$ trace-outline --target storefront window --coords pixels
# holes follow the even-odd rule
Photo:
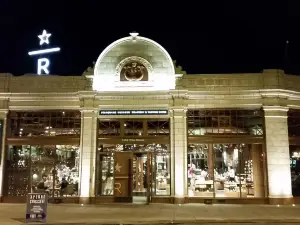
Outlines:
[[[153,191],[155,195],[170,195],[171,187],[170,188],[171,182],[171,173],[170,157],[170,153],[169,153],[158,152],[153,154],[152,164],[153,166]]]
[[[215,144],[213,145],[215,156],[215,172],[214,176],[215,188],[216,197],[226,197],[235,198],[240,197],[240,191],[242,180],[242,178],[244,182],[244,174],[241,173],[239,154],[241,152],[244,145],[220,144]]]
[[[127,120],[129,121],[124,121],[124,135],[127,136],[144,136],[145,134],[144,135],[143,124],[144,126],[143,121],[133,120],[131,121]]]
[[[292,193],[294,197],[299,197],[300,195],[300,128],[299,130],[300,124],[300,110],[298,109],[289,109],[288,114],[288,127],[289,141],[290,163],[291,175],[292,189]]]
[[[109,120],[99,120],[99,136],[120,136],[120,125],[121,127],[120,121],[116,120],[112,120],[108,119]]]
[[[81,113],[78,111],[16,111],[10,111],[7,122],[7,137],[23,137],[46,136],[79,136],[81,128]]]
[[[188,166],[187,170],[188,176],[188,195],[192,197],[205,197],[228,198],[239,198],[264,197],[265,186],[264,185],[264,155],[262,149],[262,145],[252,144],[190,144],[188,148]]]
[[[5,173],[6,179],[4,179],[5,184],[4,189],[4,195],[9,196],[25,196],[31,190],[30,183],[30,148],[27,148],[27,146],[9,146],[6,157],[6,169]]]
[[[213,197],[213,166],[211,158],[208,157],[213,155],[208,153],[213,151],[209,149],[209,145],[203,144],[193,144],[188,146],[188,155],[187,159],[188,165],[188,196],[198,196]]]
[[[300,146],[298,145],[290,145],[290,161],[291,175],[292,189],[292,193],[294,197],[299,197],[300,195]]]
[[[7,172],[6,174],[8,178],[6,184],[7,196],[24,196],[29,192],[47,192],[51,196],[63,196],[65,197],[78,195],[79,171],[79,146],[64,145],[24,146],[9,146],[6,159],[6,166]]]
[[[168,136],[169,134],[170,127],[169,126],[169,121],[167,120],[151,120],[147,122],[148,134],[150,136]]]
[[[204,109],[202,110],[188,110],[188,134],[189,136],[218,135],[248,135],[263,136],[263,110],[253,110],[219,109]]]
[[[99,137],[103,137],[108,138],[106,137],[116,138],[122,136],[138,137],[151,136],[151,137],[160,136],[168,137],[170,133],[170,127],[169,120],[164,119],[142,120],[128,120],[106,119],[102,119],[97,123],[99,124],[98,135]]]

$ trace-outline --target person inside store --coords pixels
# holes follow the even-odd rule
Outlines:
[[[63,177],[61,183],[60,182],[60,186],[61,192],[60,190],[61,195],[65,194],[67,188],[69,184],[65,177]]]
[[[37,191],[40,192],[45,192],[49,187],[49,183],[47,181],[48,176],[45,174],[42,175],[42,179],[37,185]]]
[[[230,182],[234,182],[235,180],[235,172],[232,166],[231,165],[228,172],[229,174],[229,180]]]

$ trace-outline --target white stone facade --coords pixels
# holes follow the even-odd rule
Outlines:
[[[146,39],[141,39],[136,42],[125,42],[133,37],[128,37],[106,49],[100,56],[95,66],[94,71],[90,69],[83,76],[49,76],[27,75],[16,77],[10,74],[0,74],[0,119],[4,119],[4,126],[6,126],[6,113],[12,110],[59,110],[66,109],[82,111],[81,146],[81,164],[80,197],[94,197],[96,159],[95,158],[97,134],[97,119],[101,117],[98,113],[99,110],[108,109],[122,110],[127,109],[169,109],[169,115],[159,116],[154,116],[150,118],[170,118],[171,129],[170,134],[172,163],[171,195],[177,198],[183,198],[187,196],[187,176],[186,172],[187,162],[187,134],[186,113],[188,109],[225,108],[244,109],[242,108],[257,109],[263,108],[265,113],[265,122],[268,186],[268,198],[291,198],[291,176],[289,166],[289,145],[287,121],[287,111],[291,108],[300,108],[300,77],[285,74],[282,70],[265,70],[260,73],[244,74],[221,74],[213,75],[197,74],[189,75],[172,63],[168,54],[158,45],[154,44]],[[153,66],[153,76],[149,81],[140,85],[130,82],[126,84],[130,90],[125,91],[118,79],[116,72],[119,63],[127,57],[133,56],[142,57]],[[117,88],[100,92],[92,82],[99,82],[108,79],[112,82],[109,88]],[[167,84],[159,76],[171,78],[167,81],[175,84]],[[2,159],[0,170],[1,181],[4,163]],[[1,149],[4,156],[6,149],[4,144]],[[155,82],[160,84],[159,88],[155,90]],[[109,118],[124,118],[121,116],[112,116]],[[135,118],[147,118],[147,116],[135,116]],[[2,139],[5,143],[5,131]]]

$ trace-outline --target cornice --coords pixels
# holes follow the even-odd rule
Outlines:
[[[34,109],[37,110],[79,110],[80,108],[80,106],[63,106],[60,105],[56,106],[34,106]],[[31,106],[9,106],[9,110],[17,110],[28,111],[32,111],[33,109],[33,107]]]
[[[120,109],[124,110],[135,109],[145,109],[149,110],[154,109],[152,110],[159,109],[170,108],[169,104],[161,104],[157,103],[159,104],[150,104],[152,105],[146,104],[126,104],[118,105],[114,104],[110,105],[102,104],[104,105],[98,105],[98,108],[101,109]]]

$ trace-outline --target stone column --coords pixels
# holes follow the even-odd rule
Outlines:
[[[172,163],[174,167],[172,171],[174,172],[172,177],[174,181],[174,203],[178,204],[180,203],[184,203],[184,198],[187,192],[187,135],[186,112],[186,108],[173,108],[171,115],[172,116],[171,121],[172,126],[171,127],[171,136],[172,150],[171,148],[172,156]]]
[[[94,197],[95,195],[94,191],[95,187],[95,170],[97,134],[97,112],[93,110],[82,110],[81,119],[81,135],[80,146],[81,152],[80,157],[81,161],[80,166],[80,203],[90,203],[90,197]]]
[[[0,129],[2,129],[2,139],[1,141],[2,145],[0,149],[1,152],[0,157],[1,155],[0,160],[1,160],[0,163],[0,203],[1,201],[1,196],[3,196],[3,187],[5,176],[4,177],[5,169],[5,163],[6,149],[5,144],[7,125],[7,111],[3,112],[0,112],[0,120],[2,120],[3,121],[2,126]]]
[[[289,142],[288,135],[287,114],[288,108],[279,106],[264,106],[265,116],[265,121],[266,143],[267,168],[268,176],[268,189],[269,199],[271,204],[286,204],[292,202],[291,174],[290,169]]]

